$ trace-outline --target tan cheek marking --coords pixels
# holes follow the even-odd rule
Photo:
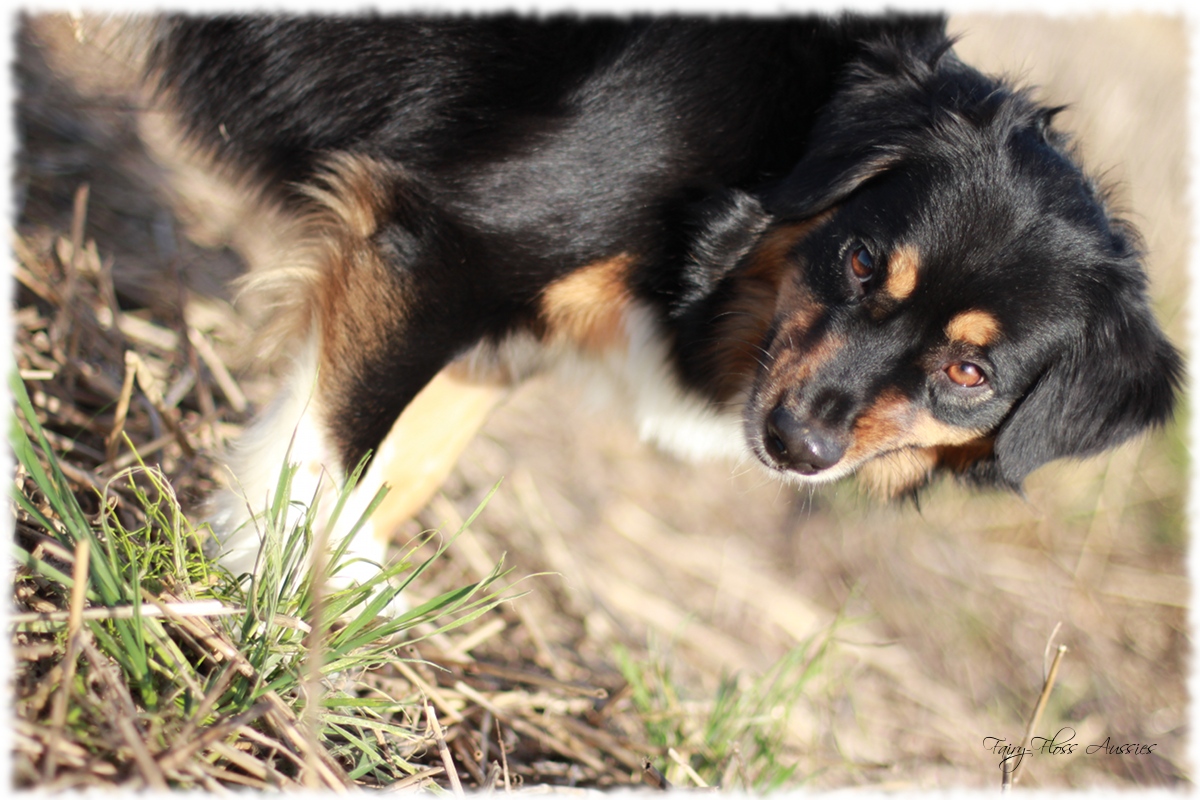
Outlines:
[[[546,288],[541,299],[541,316],[546,326],[548,338],[563,338],[576,343],[585,350],[602,351],[618,343],[622,339],[624,313],[629,301],[627,277],[633,258],[626,253],[609,259],[593,263],[558,280]]]
[[[888,261],[888,274],[884,288],[887,294],[897,300],[903,300],[908,298],[916,288],[920,261],[916,248],[911,246],[903,246],[895,250],[891,255]]]
[[[827,337],[812,347],[802,351],[790,348],[786,344],[794,338],[789,336],[782,330],[770,357],[770,369],[758,392],[759,396],[770,400],[768,407],[772,407],[779,403],[789,388],[807,381],[824,365],[833,360],[846,343],[839,338]]]
[[[789,275],[780,288],[773,313],[781,321],[766,358],[770,366],[763,386],[767,395],[781,393],[789,385],[806,380],[823,364],[831,360],[843,343],[826,338],[803,350],[799,349],[798,343],[803,342],[824,308],[798,280],[798,276]]]
[[[872,497],[892,499],[924,484],[928,479],[937,463],[936,453],[931,449],[911,449],[892,452],[866,462],[857,471],[859,484],[863,486]]]
[[[792,351],[781,354],[778,359],[780,372],[787,381],[795,383],[808,381],[824,366],[833,361],[845,346],[845,340],[836,337],[828,336],[804,351]]]
[[[890,392],[881,395],[872,407],[858,417],[854,430],[854,441],[844,457],[850,463],[863,463],[882,454],[903,448],[931,448],[948,445],[961,445],[978,439],[985,433],[978,429],[961,428],[937,420],[926,410],[914,408],[909,401],[896,393]]]
[[[749,262],[747,272],[756,276],[773,276],[776,280],[792,260],[792,251],[797,244],[831,219],[836,212],[835,208],[801,221],[781,224],[763,236]]]
[[[796,245],[831,218],[834,212],[828,211],[810,219],[778,226],[764,235],[747,261],[745,268],[735,273],[736,287],[716,326],[715,359],[721,373],[717,385],[719,399],[727,399],[745,387],[747,379],[754,374],[766,356],[761,349],[761,344],[776,315],[787,317],[790,329],[806,328],[821,310],[809,293],[801,288],[792,252]]]
[[[780,333],[789,332],[793,335],[807,331],[826,308],[819,302],[808,288],[803,284],[799,269],[791,269],[780,283],[772,307],[767,313],[780,320]]]
[[[907,446],[927,447],[963,445],[979,438],[985,432],[981,429],[971,428],[964,428],[949,424],[936,419],[926,411],[921,411],[911,430],[912,442],[906,442]]]
[[[949,445],[933,448],[936,454],[938,466],[957,472],[963,472],[974,464],[992,455],[994,451],[994,438],[990,436],[977,439],[956,445]]]
[[[847,462],[854,464],[861,463],[895,447],[914,420],[915,414],[911,406],[905,399],[894,393],[886,393],[879,396],[871,407],[864,411],[854,423],[853,440],[844,457]]]
[[[890,452],[864,463],[857,472],[859,482],[872,497],[893,499],[924,485],[938,468],[961,473],[992,454],[994,442],[991,436],[972,440],[959,445],[941,445],[924,448],[911,448]]]
[[[952,341],[961,341],[980,347],[986,347],[995,341],[1000,332],[1000,325],[997,319],[988,312],[980,310],[970,310],[961,313],[952,318],[945,328],[946,335]]]
[[[738,286],[735,297],[723,310],[722,316],[717,325],[713,347],[714,359],[720,374],[717,387],[719,400],[727,400],[744,387],[748,379],[757,372],[760,362],[765,360],[762,343],[770,326],[779,288],[774,281],[746,279]]]

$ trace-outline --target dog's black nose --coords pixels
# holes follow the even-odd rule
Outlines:
[[[767,418],[764,434],[764,442],[767,452],[780,466],[807,475],[816,474],[836,464],[845,453],[846,443],[842,437],[824,429],[811,420],[797,415],[781,405],[775,408]]]

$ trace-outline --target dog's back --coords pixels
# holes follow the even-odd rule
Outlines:
[[[681,452],[750,455],[776,475],[807,484],[863,471],[890,495],[915,491],[940,472],[1012,488],[1047,459],[1095,453],[1167,417],[1180,362],[1149,316],[1135,233],[1112,214],[1052,123],[1054,111],[957,61],[937,18],[806,18],[781,21],[235,18],[162,19],[149,55],[150,74],[192,138],[217,167],[243,175],[302,222],[284,287],[299,299],[290,326],[298,366],[275,408],[252,431],[239,475],[252,499],[270,495],[272,465],[289,456],[344,476],[393,431],[385,452],[414,467],[398,481],[397,516],[411,513],[438,479],[506,386],[535,371],[580,364],[616,377],[645,434]],[[235,499],[221,525],[229,532],[246,516]],[[366,484],[384,481],[380,453]]]

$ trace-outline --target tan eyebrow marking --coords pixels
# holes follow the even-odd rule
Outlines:
[[[884,288],[888,295],[897,300],[903,300],[909,297],[916,288],[920,261],[919,254],[915,247],[908,245],[896,249],[888,259],[888,273]]]
[[[946,326],[945,331],[948,338],[952,341],[962,341],[980,347],[984,347],[993,343],[1000,333],[1001,326],[996,318],[988,312],[980,310],[968,310],[953,317]]]

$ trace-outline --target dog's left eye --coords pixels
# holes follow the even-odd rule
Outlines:
[[[870,251],[865,246],[856,246],[847,253],[847,266],[850,273],[860,286],[860,292],[865,293],[875,274],[875,260]]]
[[[979,366],[970,362],[962,361],[949,364],[944,369],[945,374],[957,385],[968,388],[980,387],[987,383],[987,377]]]

